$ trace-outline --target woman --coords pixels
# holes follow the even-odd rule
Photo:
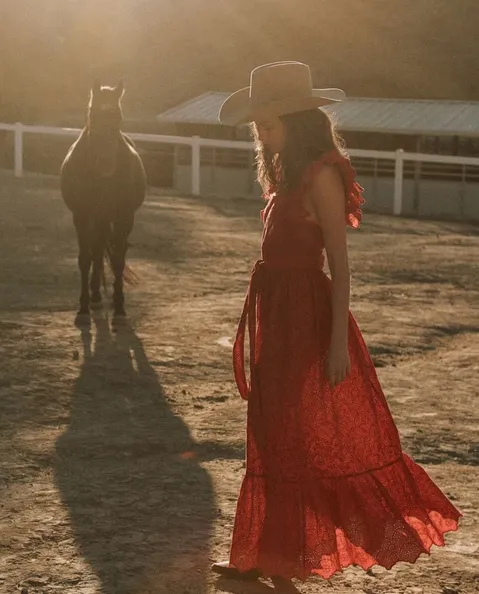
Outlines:
[[[252,71],[250,87],[232,94],[221,107],[220,120],[231,125],[253,121],[259,177],[268,202],[263,214],[262,258],[255,265],[234,348],[234,372],[241,396],[248,401],[247,430],[247,467],[238,502],[230,560],[213,566],[214,571],[233,578],[271,577],[277,590],[295,593],[291,578],[305,579],[312,573],[328,578],[349,564],[366,569],[377,563],[389,569],[398,561],[414,562],[421,553],[428,553],[433,544],[444,546],[444,532],[456,530],[460,514],[421,468],[402,452],[400,440],[364,340],[349,309],[350,282],[345,225],[357,228],[361,220],[362,188],[355,182],[355,173],[322,106],[344,98],[340,89],[313,90],[308,66],[293,61],[264,65]],[[246,326],[249,333],[250,383],[246,379],[243,355]],[[331,279],[322,271],[326,251]]]

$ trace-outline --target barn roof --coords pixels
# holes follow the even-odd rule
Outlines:
[[[421,100],[366,98],[349,98],[342,103],[324,108],[334,116],[340,130],[353,132],[374,132],[394,134],[449,136],[479,136],[479,102],[436,100]],[[170,109],[157,116],[159,122],[166,123],[221,125],[218,120],[219,109],[229,93],[208,92]]]

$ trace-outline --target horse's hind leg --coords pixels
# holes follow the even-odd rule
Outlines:
[[[108,238],[109,230],[110,226],[108,221],[98,221],[94,226],[92,241],[92,247],[91,251],[92,255],[92,272],[90,282],[90,301],[92,310],[101,308],[102,301],[101,290],[101,282],[103,271],[103,262],[105,249]]]
[[[78,260],[78,265],[80,270],[81,278],[80,308],[77,315],[88,315],[90,311],[89,307],[90,303],[89,292],[89,277],[92,259],[91,257],[89,237],[89,221],[87,217],[74,214],[74,224],[77,235],[79,251]]]
[[[128,238],[133,228],[134,220],[134,212],[126,211],[117,216],[113,224],[112,247],[112,264],[114,276],[113,295],[114,314],[117,316],[125,316],[126,314],[124,306],[123,275],[125,267],[127,249],[128,245]]]

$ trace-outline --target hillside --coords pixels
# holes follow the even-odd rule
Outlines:
[[[124,104],[129,115],[154,113],[207,90],[231,90],[247,84],[249,71],[258,64],[283,59],[303,60],[312,66],[316,85],[341,85],[349,95],[364,96],[469,99],[479,100],[478,64],[479,52],[479,3],[475,0],[368,0],[236,0],[104,0],[100,3],[92,0],[46,0],[41,4],[32,0],[19,0],[3,8],[0,35],[0,103],[3,118],[21,117],[31,119],[53,118],[57,115],[81,112],[92,76],[99,76],[108,83],[123,75],[129,87]]]

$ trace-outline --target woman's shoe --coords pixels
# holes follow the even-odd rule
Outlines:
[[[262,576],[261,572],[256,569],[252,569],[244,572],[240,572],[236,567],[230,565],[229,562],[220,562],[212,564],[211,568],[212,571],[220,575],[229,579],[241,580],[244,581],[255,580]]]
[[[280,594],[300,594],[300,592],[294,585],[291,580],[287,579],[278,576],[274,576],[270,579],[273,583],[275,590]]]

